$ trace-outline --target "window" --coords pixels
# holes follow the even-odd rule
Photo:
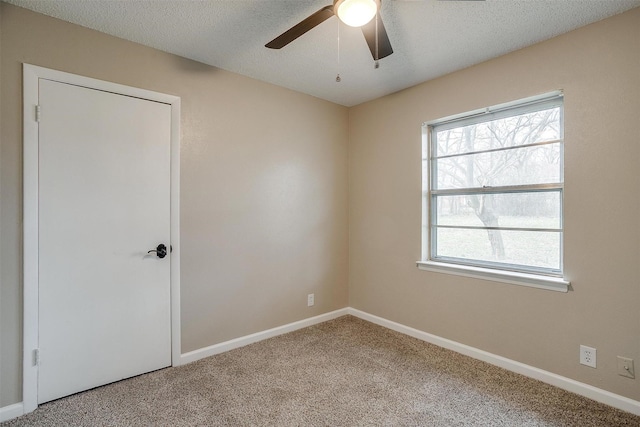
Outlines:
[[[427,269],[442,269],[455,273],[550,288],[565,290],[568,283],[563,280],[563,96],[558,92],[443,119],[425,125],[423,148],[423,256],[418,265]]]

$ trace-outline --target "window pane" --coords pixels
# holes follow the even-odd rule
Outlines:
[[[555,183],[561,182],[561,161],[560,143],[546,145],[511,149],[502,151],[474,154],[445,158],[436,160],[436,171],[437,189],[467,188],[472,187],[517,185]]]
[[[560,106],[549,109],[456,128],[443,130],[436,133],[437,142],[435,155],[440,156],[465,153],[507,147],[512,147],[546,141],[561,139],[562,135],[560,124]]]
[[[558,270],[560,269],[560,251],[561,233],[557,232],[479,230],[438,228],[437,233],[437,246],[434,258],[443,257],[457,258],[463,260],[476,261]]]
[[[546,191],[544,192],[514,193],[444,196],[440,195],[434,197],[437,215],[433,220],[433,224],[455,226],[504,227],[561,229],[561,193],[557,191]]]
[[[431,126],[423,148],[423,206],[424,212],[423,253],[427,259],[500,269],[559,275],[562,262],[563,135],[563,116],[562,95],[555,93],[546,96],[488,108],[480,114],[474,111],[455,119],[445,119]]]

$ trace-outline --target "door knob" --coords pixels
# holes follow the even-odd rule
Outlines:
[[[148,253],[150,253],[155,252],[157,257],[160,258],[164,258],[167,254],[167,249],[166,245],[162,244],[160,244],[155,248],[157,249],[149,250]]]

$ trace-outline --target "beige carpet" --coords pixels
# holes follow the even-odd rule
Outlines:
[[[205,359],[182,367],[165,369],[95,389],[42,405],[34,412],[1,425],[4,426],[348,426],[640,426],[640,417],[625,413],[587,399],[349,316],[338,319]]]

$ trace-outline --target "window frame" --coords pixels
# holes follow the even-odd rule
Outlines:
[[[564,277],[564,103],[562,90],[502,104],[423,123],[422,156],[422,259],[416,263],[420,269],[488,280],[566,292],[571,284]],[[511,194],[515,193],[528,194],[542,191],[559,193],[560,203],[559,210],[559,225],[557,229],[536,229],[536,231],[546,231],[558,232],[560,241],[559,254],[559,268],[555,269],[450,257],[435,256],[437,241],[433,231],[439,226],[432,221],[436,216],[437,205],[434,201],[439,195],[474,194]],[[440,158],[459,156],[460,154],[436,156],[436,147],[433,142],[435,132],[516,116],[555,107],[560,107],[560,138],[555,140],[504,148],[473,151],[474,154],[496,151],[501,151],[559,143],[560,151],[560,181],[555,183],[515,185],[488,187],[472,187],[457,189],[433,189],[437,171],[433,165]],[[476,228],[483,230],[492,229],[485,226]],[[500,231],[515,227],[499,227]],[[428,188],[424,188],[425,182],[425,174],[427,174],[426,184]]]

